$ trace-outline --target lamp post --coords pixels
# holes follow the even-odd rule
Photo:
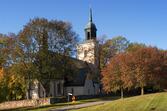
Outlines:
[[[72,96],[72,93],[68,93],[68,102],[70,102],[70,96]]]
[[[68,105],[69,107],[70,97],[71,95],[72,97],[72,93],[68,93]]]

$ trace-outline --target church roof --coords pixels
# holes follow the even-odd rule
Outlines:
[[[65,83],[64,85],[67,86],[84,86],[85,82],[86,79],[88,75],[91,71],[91,70],[94,66],[93,64],[85,62],[86,61],[78,60],[78,59],[66,56],[63,56],[54,52],[50,51],[49,50],[48,55],[51,55],[52,58],[50,59],[53,61],[57,61],[52,63],[53,67],[56,67],[61,68],[61,65],[63,66],[64,62],[60,62],[63,61],[64,61],[64,59],[68,61],[67,65],[66,66],[66,71],[60,71],[60,74],[58,74],[58,77],[56,72],[52,72],[54,73],[52,74],[56,76],[50,77],[50,79],[53,79],[64,79]],[[55,59],[58,57],[59,55],[59,59]],[[46,78],[43,79],[49,79],[49,78],[46,77]],[[62,67],[63,68],[65,67]]]
[[[65,86],[84,86],[85,82],[87,76],[90,71],[90,67],[92,67],[92,65],[91,64],[77,59],[73,58],[70,59],[73,61],[73,67],[76,71],[74,75],[72,76],[74,77],[68,78],[69,77],[65,78]]]
[[[85,28],[86,29],[96,29],[97,31],[96,26],[93,22],[88,22]]]

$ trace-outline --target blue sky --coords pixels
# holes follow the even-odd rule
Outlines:
[[[121,35],[125,37],[132,42],[137,42],[144,43],[148,45],[156,46],[163,49],[167,49],[167,0],[0,0],[0,33],[6,34],[10,32],[18,33],[29,20],[35,17],[44,17],[50,20],[53,19],[68,21],[72,23],[74,31],[79,34],[80,39],[84,39],[84,27],[88,21],[89,5],[93,8],[93,20],[96,25],[98,30],[97,35],[100,36],[105,35],[111,38],[115,36]]]

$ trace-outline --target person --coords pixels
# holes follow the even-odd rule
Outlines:
[[[72,103],[75,103],[76,99],[76,97],[74,96],[72,96]]]

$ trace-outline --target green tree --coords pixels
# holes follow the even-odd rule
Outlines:
[[[47,89],[47,83],[50,78],[57,78],[61,77],[63,80],[66,71],[70,72],[71,63],[68,56],[74,56],[75,52],[75,46],[77,42],[77,34],[73,31],[70,23],[61,21],[53,20],[49,21],[43,18],[35,18],[25,25],[22,31],[17,35],[11,33],[7,35],[0,34],[0,59],[1,65],[5,66],[5,74],[3,74],[3,78],[0,84],[4,87],[0,87],[1,91],[0,96],[3,97],[3,100],[9,100],[22,99],[25,95],[26,89],[28,89],[28,93],[27,98],[30,99],[30,85],[33,80],[38,79]],[[67,73],[70,74],[72,73]]]
[[[129,52],[133,52],[139,49],[140,48],[148,47],[144,44],[140,43],[130,43],[127,48],[126,51]]]
[[[28,80],[36,78],[42,83],[45,88],[48,88],[48,80],[51,78],[56,78],[60,77],[63,78],[65,73],[65,69],[67,69],[67,64],[69,64],[69,56],[73,56],[73,55],[75,51],[75,46],[77,42],[77,35],[72,29],[71,24],[66,22],[54,20],[48,21],[47,19],[41,18],[35,18],[25,25],[24,29],[19,34],[19,45],[18,49],[19,49],[17,53],[19,56],[17,60],[21,61],[29,71],[28,70],[27,76]],[[32,63],[33,67],[29,67],[28,68],[27,63]],[[34,68],[35,66],[35,70],[31,70],[31,68]]]
[[[118,36],[111,39],[105,40],[102,40],[104,39],[99,40],[99,55],[100,65],[100,69],[101,69],[108,63],[111,58],[117,54],[124,52],[125,52],[125,51],[128,47],[129,46],[129,42],[126,38],[121,36]],[[100,38],[105,38],[103,37],[102,37]]]

